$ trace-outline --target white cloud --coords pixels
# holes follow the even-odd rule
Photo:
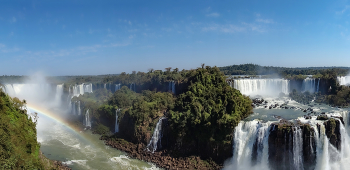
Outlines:
[[[11,22],[14,23],[17,21],[16,17],[12,17]]]
[[[226,33],[229,33],[242,32],[246,30],[246,28],[244,27],[239,26],[231,24],[227,25],[221,25],[216,24],[206,27],[202,28],[202,30],[206,32],[209,31],[218,31]]]
[[[234,25],[227,25],[229,26],[222,27],[221,30],[223,32],[228,33],[241,32],[246,30],[246,28]]]
[[[221,15],[218,13],[214,12],[209,14],[205,15],[208,17],[219,17]]]
[[[350,5],[346,5],[344,9],[341,11],[337,11],[336,14],[340,14],[340,15],[344,13],[349,9],[350,9]]]
[[[131,25],[132,25],[131,21],[128,21],[128,24]]]
[[[270,24],[274,23],[275,22],[271,19],[263,19],[259,18],[255,20],[258,22],[260,22]]]
[[[10,48],[9,48],[4,44],[0,44],[0,52],[3,53],[10,53],[19,51],[20,49],[16,47]]]
[[[241,23],[246,26],[250,29],[250,30],[260,32],[266,32],[261,26],[261,25],[252,24],[246,23]]]
[[[120,43],[122,44],[118,43],[113,43],[109,46],[112,47],[119,47],[131,45],[128,43]]]
[[[204,10],[206,11],[204,12],[210,12],[211,11],[211,7],[210,6]]]

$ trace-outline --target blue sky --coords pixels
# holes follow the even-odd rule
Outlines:
[[[212,66],[224,66],[236,64],[253,63],[268,66],[303,67],[312,66],[350,66],[350,2],[345,0],[337,1],[260,0],[252,1],[245,0],[215,1],[180,1],[150,1],[117,0],[109,1],[39,1],[8,1],[2,0],[0,7],[0,75],[27,75],[33,72],[42,71],[50,75],[63,75],[112,74],[124,72],[143,71],[147,72],[148,68],[163,69],[167,67],[186,69],[197,68],[202,63]]]

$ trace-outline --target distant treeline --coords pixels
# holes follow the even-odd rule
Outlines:
[[[122,85],[133,84],[139,85],[152,84],[153,86],[157,84],[162,84],[165,82],[173,81],[180,82],[184,81],[186,78],[184,75],[190,70],[181,70],[181,71],[177,68],[173,69],[169,67],[164,69],[166,71],[150,69],[146,72],[134,71],[130,74],[123,72],[120,74],[98,75],[66,76],[50,76],[46,78],[49,83],[56,84],[60,84],[64,83],[68,86],[74,84],[88,83],[99,84],[109,83],[113,84],[117,84],[121,83]],[[314,75],[314,77],[321,77],[321,75],[328,74],[328,72],[334,72],[338,76],[343,76],[349,74],[350,70],[350,67],[306,67],[300,68],[298,67],[294,68],[280,67],[266,66],[262,66],[254,64],[243,64],[239,65],[234,65],[222,67],[217,67],[226,75],[277,75],[289,79],[303,79],[306,77],[303,75]],[[12,75],[10,76],[4,75],[0,77],[0,83],[4,84],[15,83],[23,83],[29,80],[29,76],[20,76]],[[205,67],[203,63],[202,68]]]
[[[335,71],[338,75],[346,75],[350,72],[350,67],[298,67],[294,68],[280,67],[266,66],[262,66],[254,64],[243,64],[239,65],[234,65],[222,67],[218,68],[226,75],[266,75],[277,74],[282,76],[291,75],[316,75],[321,74],[326,70],[331,70]]]

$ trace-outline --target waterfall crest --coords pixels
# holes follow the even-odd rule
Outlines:
[[[303,80],[302,84],[302,88],[304,92],[309,91],[311,93],[317,92],[316,89],[317,88],[316,85],[316,80],[312,78],[307,77],[307,78]]]
[[[254,95],[273,96],[278,96],[280,93],[289,94],[289,80],[281,79],[236,79],[234,80],[233,81],[233,87],[238,90],[243,94],[248,95]],[[232,87],[232,83],[230,82],[231,83],[231,87]]]
[[[147,150],[152,152],[153,153],[158,149],[162,148],[161,147],[162,130],[162,122],[164,118],[165,120],[165,117],[161,117],[158,122],[149,143],[147,146]]]

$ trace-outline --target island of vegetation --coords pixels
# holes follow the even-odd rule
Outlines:
[[[147,73],[140,73],[128,75],[119,75],[118,78],[120,82],[137,82],[137,80],[128,80],[133,79],[137,76],[143,80],[138,86],[142,86],[147,89],[137,93],[124,86],[113,94],[109,91],[105,89],[94,90],[94,93],[86,94],[73,98],[73,101],[80,101],[81,106],[92,115],[92,130],[96,133],[103,134],[101,139],[106,140],[106,144],[127,152],[133,157],[143,160],[156,163],[158,166],[169,169],[179,168],[220,169],[226,159],[232,157],[232,146],[233,132],[238,123],[252,113],[252,102],[248,97],[243,95],[237,90],[229,86],[223,73],[216,67],[203,66],[193,70],[187,70],[170,72],[170,68],[167,72],[154,71]],[[154,153],[147,150],[147,146],[152,136],[154,130],[159,120],[163,120],[162,131],[162,138],[158,148]],[[177,79],[177,94],[166,91],[167,87],[162,87],[163,81],[172,81],[168,79]],[[114,133],[115,127],[115,120],[116,114],[118,114],[119,132]]]
[[[48,160],[40,151],[40,145],[37,141],[36,128],[36,122],[37,118],[35,114],[31,116],[27,115],[26,106],[26,100],[21,101],[17,98],[10,98],[0,87],[0,169],[25,169],[32,170],[36,169],[38,170],[51,169],[49,170],[60,169],[64,170],[67,169],[71,169],[61,164],[61,162]]]

